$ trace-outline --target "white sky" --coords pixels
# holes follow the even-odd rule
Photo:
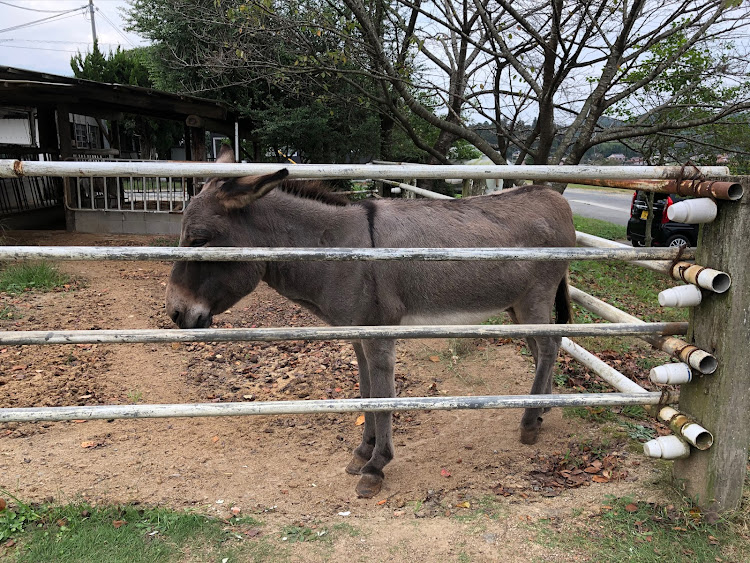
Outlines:
[[[9,66],[67,76],[72,76],[69,59],[79,50],[83,53],[91,50],[93,45],[88,0],[0,0],[0,66]],[[128,0],[94,0],[96,31],[100,48],[104,52],[116,49],[118,45],[128,49],[146,43],[136,35],[126,31],[121,11],[128,6]],[[8,29],[45,18],[54,18],[20,29]],[[86,6],[85,10],[63,15],[58,13]]]

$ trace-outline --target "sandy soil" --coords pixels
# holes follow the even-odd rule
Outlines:
[[[331,526],[345,522],[360,533],[339,535],[325,548],[300,543],[289,547],[292,559],[428,560],[440,557],[486,560],[581,560],[584,556],[535,543],[532,523],[542,519],[556,525],[597,512],[606,495],[632,495],[644,499],[661,494],[652,484],[659,472],[626,442],[611,438],[603,448],[597,427],[554,411],[547,414],[538,444],[528,447],[518,442],[519,411],[408,412],[395,417],[396,458],[386,469],[385,489],[373,500],[358,499],[354,493],[356,479],[343,471],[360,434],[355,415],[340,415],[0,424],[0,485],[26,500],[66,502],[81,499],[95,503],[137,503],[195,509],[227,517],[233,506],[266,522],[262,533],[274,535],[285,525]],[[33,346],[0,348],[0,407],[338,398],[357,397],[357,365],[350,345],[339,342],[281,342],[270,344],[208,344]],[[64,329],[171,328],[163,303],[169,263],[65,262],[59,267],[77,280],[60,292],[0,296],[1,330]],[[456,358],[445,340],[401,341],[396,374],[400,396],[528,393],[533,367],[518,341],[462,341]],[[321,322],[264,285],[216,320],[218,327],[315,326]],[[20,244],[141,245],[166,242],[156,238],[40,233],[11,233]]]

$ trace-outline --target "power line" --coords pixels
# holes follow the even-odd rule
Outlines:
[[[8,32],[35,26],[55,20],[55,21],[76,15],[75,12],[80,12],[83,10],[88,8],[88,6],[83,6],[75,9],[62,12],[58,14],[37,20],[35,20],[7,28],[0,29],[0,33]]]
[[[135,48],[136,46],[106,15],[106,14],[98,8],[96,10],[115,31],[128,42],[131,46]]]
[[[47,10],[31,8],[14,4],[1,0],[0,0],[0,4],[6,5],[12,7],[28,11],[36,12],[41,13],[55,13],[57,14],[64,13],[64,11],[58,10]]]
[[[61,53],[66,53],[75,54],[80,51],[74,51],[67,49],[44,48],[42,47],[19,46],[13,45],[3,45],[4,48],[10,48],[30,50],[34,50],[51,51]]]
[[[91,45],[91,41],[81,41],[59,40],[37,39],[8,38],[0,38],[0,43],[11,42],[39,43],[46,44],[66,44]],[[100,45],[119,45],[119,43],[115,43],[107,42],[105,43],[99,42]]]

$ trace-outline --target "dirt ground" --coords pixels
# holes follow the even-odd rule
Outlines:
[[[339,534],[325,550],[303,544],[290,545],[288,555],[295,560],[349,559],[381,561],[448,560],[583,560],[584,556],[534,542],[533,523],[542,519],[557,525],[598,512],[607,494],[659,500],[658,469],[625,441],[611,438],[602,448],[602,433],[593,425],[554,410],[546,415],[538,444],[526,447],[518,441],[519,410],[407,412],[395,416],[396,459],[387,467],[384,489],[375,499],[358,499],[353,491],[357,480],[343,471],[360,434],[356,415],[336,415],[0,424],[0,486],[29,501],[132,503],[194,509],[227,517],[232,508],[266,522],[261,533],[275,536],[290,524],[317,527],[346,523],[357,534]],[[345,342],[280,342],[256,344],[93,345],[0,347],[0,407],[342,398],[357,398],[357,367],[352,348]],[[170,264],[158,262],[61,262],[59,268],[75,278],[72,286],[56,292],[0,296],[1,330],[171,328],[163,303]],[[456,343],[442,340],[401,341],[396,372],[400,396],[527,394],[533,368],[519,341],[481,340]],[[214,321],[218,327],[314,326],[322,323],[306,311],[263,286]],[[59,232],[10,233],[12,244],[65,245],[140,245],[169,243],[158,237],[75,235]]]

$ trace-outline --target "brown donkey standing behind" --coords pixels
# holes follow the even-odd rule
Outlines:
[[[428,324],[474,324],[507,310],[516,323],[550,323],[554,305],[558,324],[570,321],[566,261],[473,262],[377,261],[289,261],[285,262],[176,262],[167,287],[166,308],[171,318],[181,328],[209,327],[213,316],[224,311],[253,290],[262,279],[284,296],[306,307],[327,323],[336,326]],[[210,180],[198,196],[192,199],[183,216],[180,245],[192,247],[384,247],[575,247],[575,234],[570,207],[559,193],[541,186],[525,186],[490,195],[456,200],[368,200],[352,204],[322,190],[317,182],[286,180],[286,169],[270,175]],[[356,491],[359,496],[371,498],[380,491],[384,477],[383,468],[393,457],[391,413],[366,413],[362,440],[345,471],[361,475]],[[395,339],[378,339],[353,341],[360,372],[361,397],[394,397]],[[550,337],[535,337],[526,339],[537,365],[531,394],[551,393],[553,370],[561,339]],[[521,441],[530,445],[536,441],[544,409],[527,408],[521,419]],[[231,151],[224,151],[217,162],[233,162]]]

